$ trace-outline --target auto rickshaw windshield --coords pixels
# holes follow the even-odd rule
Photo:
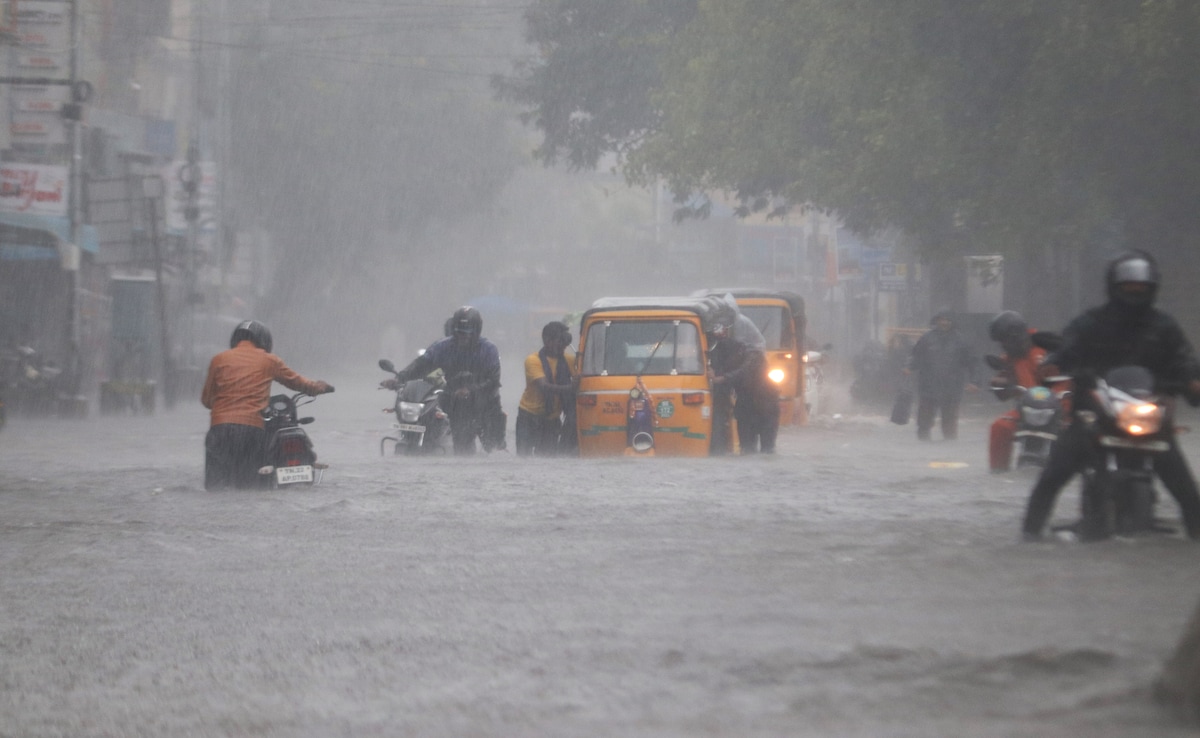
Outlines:
[[[765,339],[767,350],[795,350],[795,338],[793,334],[792,321],[786,307],[771,305],[739,305],[739,310],[755,324]]]
[[[699,333],[695,325],[689,322],[672,320],[648,321],[606,321],[593,323],[588,329],[581,373],[585,375],[648,375],[703,374],[704,366]]]

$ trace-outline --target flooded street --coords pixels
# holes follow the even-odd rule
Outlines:
[[[1018,543],[1018,523],[1033,473],[988,475],[984,458],[988,416],[967,416],[958,442],[917,443],[912,426],[894,427],[881,415],[845,415],[782,431],[776,458],[527,461],[505,453],[471,458],[380,458],[386,396],[333,379],[340,389],[305,408],[319,455],[331,465],[321,486],[300,491],[207,493],[202,486],[202,441],[208,418],[198,403],[155,415],[69,421],[14,419],[0,436],[0,735],[5,736],[966,736],[1192,736],[1151,703],[1147,690],[1196,603],[1200,547],[1172,537],[1091,545]],[[1058,519],[1072,516],[1078,501],[1073,487],[1059,499]],[[1193,464],[1200,458],[1200,436],[1192,433],[1183,444]],[[1161,514],[1175,518],[1175,505],[1165,494]]]

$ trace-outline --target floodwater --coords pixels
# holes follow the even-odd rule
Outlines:
[[[775,458],[524,460],[505,453],[466,459],[380,457],[378,443],[389,423],[387,394],[332,379],[340,389],[306,408],[317,421],[306,427],[329,468],[322,486],[297,491],[208,493],[202,489],[202,441],[208,419],[198,403],[148,417],[93,417],[80,421],[11,419],[0,440],[0,736],[567,736],[1194,736],[1150,701],[1148,689],[1200,596],[1200,546],[1172,537],[1086,545],[1018,543],[1018,522],[1033,474],[988,475],[984,464],[987,417],[967,417],[958,442],[917,443],[912,427],[890,426],[881,415],[847,413],[783,431]],[[1057,515],[1068,518],[1078,503],[1073,488],[1060,499]],[[1186,437],[1185,452],[1200,460],[1200,438]],[[1174,503],[1165,497],[1162,514],[1175,517]]]

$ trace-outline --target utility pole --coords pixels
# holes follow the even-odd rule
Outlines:
[[[197,267],[199,203],[199,194],[203,178],[201,164],[201,138],[203,70],[201,51],[203,43],[203,28],[202,3],[198,0],[192,0],[190,7],[192,20],[191,30],[193,63],[193,87],[189,142],[187,153],[186,175],[183,182],[188,198],[185,213],[187,225],[185,263],[186,323],[184,331],[184,363],[190,370],[195,364],[194,350],[195,340],[195,315],[197,300]]]
[[[81,32],[79,18],[79,0],[70,0],[70,31],[69,74],[70,102],[63,112],[70,131],[70,149],[68,207],[70,243],[67,247],[70,261],[70,275],[67,300],[69,311],[67,345],[69,370],[73,375],[70,381],[78,385],[82,378],[78,375],[81,367],[78,292],[80,288],[80,270],[82,266],[81,241],[80,237],[82,214],[82,106],[78,73]],[[78,392],[79,386],[74,386],[71,391]]]

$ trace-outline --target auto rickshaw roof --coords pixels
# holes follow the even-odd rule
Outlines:
[[[788,305],[794,317],[802,321],[805,316],[805,304],[802,296],[794,292],[751,287],[733,287],[729,288],[706,288],[692,292],[693,296],[711,296],[722,297],[726,294],[732,294],[735,299],[740,298],[772,298],[784,300]]]
[[[684,311],[694,313],[700,318],[702,329],[707,330],[718,314],[727,309],[718,297],[710,296],[674,296],[658,297],[608,297],[597,299],[584,314],[581,323],[586,321],[592,314],[604,312],[623,312],[645,310],[663,310]]]

